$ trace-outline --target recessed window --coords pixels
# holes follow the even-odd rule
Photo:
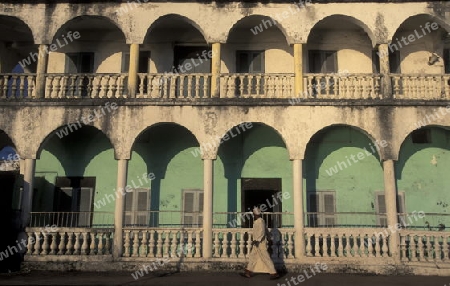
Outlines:
[[[422,130],[417,130],[415,131],[411,134],[412,142],[416,144],[427,144],[431,143],[431,133],[429,129],[420,129]]]

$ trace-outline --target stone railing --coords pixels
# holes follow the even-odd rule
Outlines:
[[[294,75],[292,74],[250,74],[245,74],[234,73],[230,74],[220,74],[220,84],[221,98],[289,98],[294,96]]]
[[[211,93],[211,74],[202,74],[198,73],[186,74],[180,74],[166,73],[164,74],[138,74],[139,79],[138,82],[137,97],[142,98],[209,98]]]
[[[314,98],[319,99],[380,99],[383,97],[381,93],[381,75],[377,74],[345,74],[334,73],[330,74],[307,74],[304,78],[304,90],[303,94],[295,96],[299,98],[310,99]]]
[[[445,262],[450,263],[450,233],[446,232],[432,231],[417,231],[403,230],[400,234],[400,248],[401,260],[407,262]]]
[[[218,258],[243,258],[247,257],[251,249],[252,236],[251,229],[237,228],[229,228],[225,229],[213,229],[213,257]],[[294,229],[273,229],[270,231],[272,243],[269,245],[269,249],[272,259],[276,260],[294,258]]]
[[[343,257],[348,258],[353,257],[357,258],[378,257],[390,257],[388,244],[389,236],[384,236],[382,232],[386,229],[364,228],[351,229],[347,228],[305,228],[306,244],[306,256],[311,257]]]
[[[123,228],[123,257],[179,257],[182,255],[185,257],[201,257],[202,229],[197,229],[163,228]]]
[[[55,228],[55,229],[47,227],[48,228],[27,228],[26,231],[28,238],[27,255],[82,255],[111,255],[111,248],[113,236],[113,230],[109,229],[74,228]]]
[[[393,93],[394,98],[399,99],[408,99],[431,100],[450,100],[450,75],[438,75],[440,74],[432,75],[408,74],[391,74]]]
[[[15,74],[12,73],[8,74],[0,74],[0,99],[25,98],[34,98],[36,95],[36,74]]]
[[[122,98],[126,97],[127,89],[126,81],[128,76],[127,74],[46,74],[45,88],[45,98]]]

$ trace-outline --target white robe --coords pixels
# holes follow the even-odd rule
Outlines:
[[[254,223],[253,228],[253,240],[260,242],[258,246],[253,245],[251,252],[249,256],[249,261],[248,265],[246,269],[252,272],[263,273],[275,274],[276,272],[274,265],[267,250],[266,235],[266,230],[265,222],[262,218],[258,218]]]

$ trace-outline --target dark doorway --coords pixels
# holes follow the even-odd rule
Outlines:
[[[277,197],[277,194],[282,191],[281,186],[281,178],[241,178],[241,200],[242,204],[241,205],[242,212],[251,212],[254,207],[257,206],[263,210],[263,218],[269,228],[277,227],[277,228],[281,227],[281,215],[272,213],[282,212],[282,200]],[[253,219],[242,221],[242,228],[249,228],[253,227]]]
[[[16,179],[18,175],[17,172],[0,172],[0,187],[2,195],[0,202],[0,214],[2,219],[0,221],[0,227],[2,230],[2,234],[0,237],[0,251],[7,254],[0,262],[0,272],[16,271],[20,270],[21,256],[13,247],[18,248],[16,241],[19,231],[20,226],[18,222],[20,212],[18,210],[14,210],[12,206],[13,193]]]

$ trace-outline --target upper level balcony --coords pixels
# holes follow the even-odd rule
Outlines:
[[[217,101],[229,99],[269,101],[290,103],[348,101],[361,100],[369,102],[413,100],[428,101],[450,100],[450,29],[448,24],[441,19],[428,14],[417,14],[406,19],[396,29],[391,38],[382,43],[368,25],[350,16],[332,15],[325,17],[313,24],[304,43],[296,43],[287,37],[283,22],[266,16],[256,15],[245,16],[235,22],[229,31],[225,41],[213,41],[194,20],[175,14],[169,14],[160,17],[151,24],[141,42],[131,43],[121,28],[105,16],[78,16],[67,21],[50,36],[52,43],[36,45],[30,27],[17,18],[0,16],[0,23],[9,27],[0,33],[1,49],[0,100],[21,99],[71,99],[104,98],[144,99],[150,102],[157,101],[184,102],[213,99]]]

